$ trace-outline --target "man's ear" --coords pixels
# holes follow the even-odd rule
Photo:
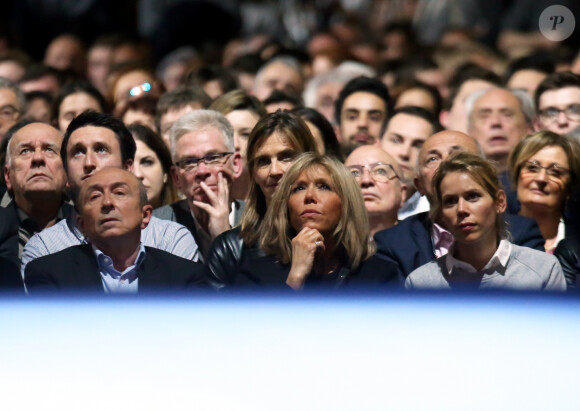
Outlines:
[[[4,170],[4,177],[6,186],[8,190],[11,190],[12,188],[10,180],[10,173],[9,166],[7,165],[5,165]]]
[[[401,189],[401,198],[400,207],[402,207],[406,201],[407,199],[407,184],[402,182],[400,183]]]
[[[81,214],[78,214],[76,218],[76,223],[80,230],[83,234],[84,236],[84,227],[85,229],[84,223],[84,219],[83,219]]]
[[[443,128],[447,129],[448,127],[449,115],[449,111],[447,110],[441,110],[439,116],[439,122]]]
[[[134,160],[132,159],[128,159],[124,164],[124,168],[128,171],[132,172],[133,168],[133,164]]]
[[[534,131],[540,131],[544,128],[543,127],[538,117],[535,117],[533,121],[533,127]]]
[[[142,207],[142,217],[143,217],[141,225],[141,229],[145,229],[148,225],[150,221],[152,214],[153,209],[151,205],[146,205]]]
[[[415,186],[417,190],[421,195],[425,195],[426,193],[426,191],[423,183],[421,179],[417,177],[414,177],[413,181]]]
[[[171,177],[173,181],[174,185],[177,190],[181,190],[181,188],[179,176],[179,171],[175,165],[172,165],[170,170],[171,172]]]
[[[336,136],[339,143],[343,141],[340,125],[337,124],[333,125],[333,126],[335,133]]]
[[[236,151],[233,155],[233,162],[232,160],[233,167],[233,171],[232,178],[235,179],[239,178],[241,176],[243,169],[243,161],[240,153]]]

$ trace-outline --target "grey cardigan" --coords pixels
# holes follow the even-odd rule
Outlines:
[[[501,266],[490,272],[468,273],[455,270],[449,275],[446,265],[447,254],[416,269],[410,273],[405,282],[405,289],[431,289],[450,290],[456,288],[500,289],[530,291],[566,291],[566,284],[562,269],[558,261],[553,255],[526,247],[511,244],[511,252],[505,268]]]

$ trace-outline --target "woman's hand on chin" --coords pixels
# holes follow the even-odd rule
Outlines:
[[[312,269],[316,252],[319,250],[324,251],[324,239],[318,230],[305,227],[292,239],[292,259],[291,268],[287,279],[286,284],[296,290],[300,290],[303,286]]]

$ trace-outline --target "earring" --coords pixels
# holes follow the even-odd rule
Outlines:
[[[163,182],[164,184],[167,183],[167,173],[164,173],[163,176]]]

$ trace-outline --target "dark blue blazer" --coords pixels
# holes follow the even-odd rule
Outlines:
[[[405,277],[417,268],[435,259],[431,236],[431,221],[427,212],[410,216],[400,221],[394,227],[377,232],[374,237],[377,245],[377,256],[388,261],[395,262],[401,276]],[[504,214],[508,231],[511,233],[511,242],[517,245],[524,246],[544,251],[544,241],[537,223],[533,219],[516,215]]]
[[[38,292],[74,292],[105,293],[96,257],[90,244],[84,244],[67,248],[58,252],[34,259],[25,267],[25,284],[30,294]],[[138,271],[139,285],[138,293],[177,290],[205,289],[209,287],[205,274],[203,264],[182,258],[164,251],[146,246],[146,256]]]

